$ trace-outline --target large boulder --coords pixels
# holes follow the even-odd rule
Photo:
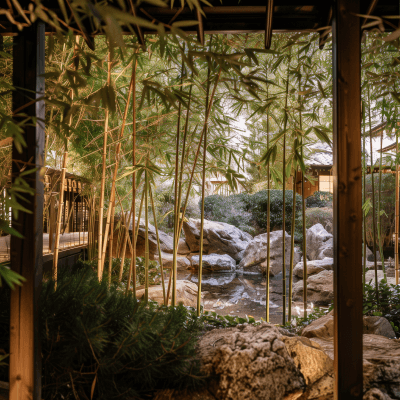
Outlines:
[[[304,379],[302,375],[287,352],[282,336],[277,328],[265,322],[258,326],[244,325],[235,328],[217,329],[208,332],[199,341],[199,354],[204,374],[215,378],[208,386],[209,390],[213,392],[216,399],[236,400],[255,399],[266,400],[297,399],[303,392],[305,388]]]
[[[260,272],[264,272],[267,267],[267,257],[268,235],[269,234],[265,233],[257,236],[250,242],[245,251],[243,258],[239,264],[239,268],[247,269],[251,267],[256,267]],[[277,275],[282,269],[283,260],[282,255],[283,235],[283,231],[283,230],[270,232],[270,271],[271,275]],[[290,261],[291,241],[291,236],[285,231],[285,245],[286,265],[289,265]],[[300,253],[296,250],[294,254],[294,264],[296,264],[300,261],[301,257]]]
[[[252,238],[250,234],[244,232],[232,225],[226,223],[204,220],[204,245],[203,252],[206,254],[228,254],[237,261],[241,260],[244,252]],[[191,252],[198,252],[200,243],[200,232],[201,220],[191,218],[183,223],[183,227],[185,234],[185,238]]]
[[[307,246],[307,257],[311,260],[322,260],[326,257],[333,258],[333,236],[330,232],[329,234],[322,225],[318,223],[308,229],[306,234]]]
[[[329,258],[327,257],[322,260],[319,260],[307,261],[307,277],[317,274],[325,270],[332,270],[334,262],[333,258]],[[298,277],[298,278],[302,279],[303,277],[304,261],[300,261],[295,267],[293,271],[294,276]]]
[[[373,269],[366,271],[365,278],[365,282],[374,286],[375,284],[375,270]],[[377,272],[378,278],[378,283],[382,281],[384,278],[384,274],[382,270],[378,270]],[[394,277],[387,277],[387,283],[390,284],[396,284],[395,279]]]
[[[328,305],[332,303],[334,298],[333,285],[333,270],[325,270],[309,277],[307,281],[307,297],[308,301],[312,302],[317,305]],[[303,280],[299,280],[293,287],[293,301],[303,301]]]
[[[202,255],[202,265],[203,271],[210,272],[224,272],[228,271],[228,272],[236,270],[236,262],[232,257],[227,254],[222,255],[216,254],[211,254],[207,255]],[[200,255],[195,255],[191,257],[191,267],[197,270],[199,267],[199,263]]]
[[[197,307],[197,298],[198,288],[196,284],[187,280],[177,280],[176,285],[177,291],[176,289],[177,301],[178,304],[182,303],[183,305],[193,307]],[[154,301],[160,304],[163,304],[163,294],[162,285],[155,285],[149,287],[148,292],[148,299]],[[142,288],[136,291],[136,295],[138,299],[143,298],[146,289]],[[168,287],[168,282],[165,282],[165,291]],[[169,305],[171,305],[171,296],[169,296]]]

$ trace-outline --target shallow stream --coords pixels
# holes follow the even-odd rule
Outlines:
[[[242,316],[252,316],[257,320],[261,318],[266,318],[266,279],[262,275],[257,273],[249,274],[244,274],[240,272],[230,272],[226,273],[203,273],[202,280],[202,290],[204,297],[203,303],[205,310],[214,311],[221,315]],[[270,279],[270,323],[282,323],[282,275],[281,273]],[[197,284],[198,280],[197,273],[185,272],[178,272],[178,279],[184,279],[189,280]],[[292,312],[293,316],[298,316],[299,312],[295,309],[295,303]]]

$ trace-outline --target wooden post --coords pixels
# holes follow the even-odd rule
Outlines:
[[[362,318],[362,211],[361,119],[360,42],[361,38],[360,29],[360,0],[335,0],[333,7],[333,142],[334,168],[334,199],[333,203],[334,219],[334,302],[335,306],[334,327],[334,360],[335,382],[335,399],[363,399],[362,340],[363,325]]]
[[[9,381],[10,385],[9,400],[31,399],[36,400],[41,400],[41,356],[39,314],[39,297],[42,279],[43,251],[43,210],[44,188],[41,172],[43,166],[45,134],[44,128],[45,108],[44,101],[40,100],[27,106],[31,101],[32,97],[38,99],[43,97],[45,81],[42,75],[45,71],[45,25],[41,22],[36,22],[30,27],[25,28],[14,37],[13,56],[13,86],[20,88],[12,93],[12,104],[13,110],[22,109],[21,113],[37,118],[36,123],[24,127],[24,135],[27,145],[20,154],[13,143],[12,157],[14,161],[12,167],[12,177],[13,181],[18,177],[20,169],[25,165],[29,169],[37,166],[37,172],[25,176],[26,180],[35,191],[35,196],[26,195],[28,203],[24,202],[24,207],[29,209],[32,213],[19,212],[18,219],[12,218],[12,226],[24,235],[24,239],[11,238],[11,268],[27,279],[22,286],[17,286],[11,293],[10,342],[10,366]],[[14,116],[18,121],[25,117],[18,117],[14,112]]]

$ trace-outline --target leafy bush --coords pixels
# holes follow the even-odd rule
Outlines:
[[[97,274],[97,259],[94,259],[90,261],[77,260],[79,261],[68,271],[70,273],[76,271],[90,269]],[[152,285],[157,283],[157,278],[161,277],[161,271],[158,262],[154,260],[149,260],[149,284]],[[145,257],[136,257],[136,270],[137,282],[142,286],[145,282]],[[113,258],[112,264],[111,279],[112,284],[118,284],[120,267],[122,259],[118,258]],[[124,262],[122,281],[123,285],[127,283],[131,259],[126,258]],[[109,259],[106,259],[105,262],[103,275],[103,279],[107,280],[108,278]]]
[[[382,174],[381,195],[381,201],[380,205],[381,211],[381,232],[382,230],[381,242],[382,246],[388,245],[392,240],[395,228],[395,174]],[[372,205],[372,180],[371,175],[366,175],[366,202],[363,208],[366,213],[366,227],[367,243],[372,246],[373,242]],[[375,204],[376,210],[376,221],[378,218],[378,205],[379,183],[379,175],[374,173]]]
[[[332,207],[333,195],[329,192],[318,191],[313,194],[313,195],[309,197],[305,200],[306,206],[308,208],[315,208]]]
[[[250,196],[246,194],[236,194],[228,196],[214,195],[205,197],[205,218],[210,220],[227,223],[235,226],[244,231],[254,235],[255,231],[252,225],[252,216],[251,212],[246,211],[247,205],[246,199]],[[199,202],[199,207],[201,207],[201,199]]]
[[[99,284],[96,275],[89,270],[77,269],[74,274],[65,274],[59,279],[56,292],[52,281],[44,282],[40,298],[41,319],[43,395],[43,399],[85,399],[140,398],[159,388],[187,386],[199,382],[197,362],[194,357],[197,338],[202,325],[192,312],[181,306],[168,308],[150,303],[146,305],[137,301],[130,295],[126,296],[113,284],[109,289],[105,280]],[[0,289],[0,342],[4,352],[9,353],[9,289]],[[0,380],[7,380],[7,368],[1,367]]]
[[[306,209],[306,225],[307,229],[316,224],[319,223],[323,225],[326,229],[329,225],[332,229],[333,225],[333,210],[330,208],[321,208],[315,207],[317,208],[312,208]]]
[[[237,194],[229,196],[212,195],[205,198],[205,210],[206,218],[211,220],[229,223],[237,227],[254,235],[266,231],[267,225],[268,191],[264,190],[256,193],[252,195],[248,194]],[[270,229],[281,229],[283,222],[282,216],[283,198],[283,192],[280,190],[270,190],[271,199],[270,206]],[[291,226],[293,195],[292,190],[286,190],[286,200],[285,204],[286,216],[286,230],[290,232]],[[296,228],[301,222],[301,196],[296,195],[296,210],[297,214],[296,221]]]
[[[268,190],[263,190],[248,197],[247,202],[247,210],[251,212],[254,221],[264,232],[267,228]],[[283,203],[283,192],[280,190],[270,190],[270,194],[271,198],[270,203],[270,230],[282,229],[283,221],[282,215]],[[293,196],[293,190],[286,190],[285,211],[285,215],[286,231],[290,232],[291,227]],[[301,224],[301,208],[302,204],[300,195],[296,195],[296,222]]]

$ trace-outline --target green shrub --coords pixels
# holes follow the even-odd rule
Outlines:
[[[332,207],[333,195],[333,194],[329,192],[318,191],[313,194],[313,195],[305,199],[307,209],[308,208],[315,208]]]
[[[198,382],[199,368],[194,356],[197,337],[202,327],[200,322],[191,311],[182,306],[168,308],[151,303],[147,305],[138,302],[130,295],[126,295],[113,284],[109,289],[105,279],[99,284],[96,274],[87,269],[77,268],[74,274],[63,274],[59,280],[56,292],[52,281],[44,282],[40,298],[41,321],[40,325],[41,335],[43,399],[85,399],[142,398],[158,388],[187,386]],[[9,289],[0,289],[0,341],[2,349],[5,353],[9,353]],[[0,370],[0,380],[8,380],[6,367]],[[94,393],[92,398],[91,393],[92,388]]]
[[[258,234],[266,231],[267,225],[268,191],[264,190],[256,193],[252,195],[248,194],[237,194],[229,196],[212,195],[205,198],[205,210],[206,218],[212,220],[231,224],[251,234]],[[283,192],[280,190],[270,190],[271,197],[270,208],[270,229],[282,229],[283,219],[282,220]],[[286,216],[286,230],[290,233],[291,226],[293,195],[292,190],[286,190],[286,200],[285,204]],[[296,227],[301,226],[301,196],[296,195]]]
[[[247,210],[251,212],[253,220],[264,232],[267,228],[268,190],[263,190],[248,197],[247,202]],[[282,229],[283,221],[282,208],[283,210],[283,192],[280,190],[270,190],[270,194],[271,198],[270,203],[270,229],[273,230]],[[290,233],[292,216],[293,192],[292,190],[286,190],[285,201],[285,215],[286,231]],[[296,226],[301,223],[301,209],[302,203],[300,195],[296,195]]]
[[[205,218],[210,220],[227,223],[235,226],[240,229],[253,235],[256,233],[252,223],[252,216],[251,212],[246,211],[247,205],[247,198],[250,196],[246,194],[236,194],[228,196],[214,195],[205,197]],[[201,199],[199,202],[199,207],[201,207]]]
[[[307,229],[314,225],[318,223],[322,224],[325,227],[329,226],[333,227],[333,210],[329,208],[330,209],[326,209],[315,207],[317,208],[312,208],[306,209],[306,227]]]

